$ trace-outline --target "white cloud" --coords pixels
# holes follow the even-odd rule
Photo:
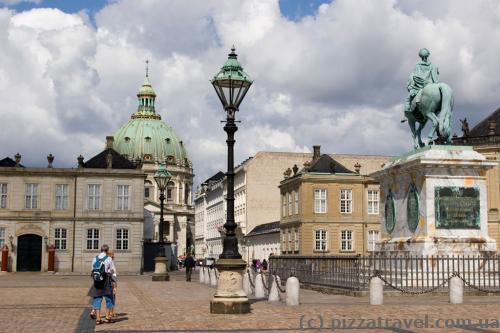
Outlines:
[[[236,160],[240,161],[260,150],[305,151],[313,144],[321,144],[323,152],[386,154],[400,154],[411,147],[410,135],[406,124],[401,124],[406,78],[416,62],[419,48],[428,47],[431,51],[431,59],[439,66],[442,80],[450,84],[455,92],[455,130],[459,119],[466,114],[472,125],[497,107],[500,87],[498,55],[500,51],[500,3],[489,0],[473,1],[453,1],[363,0],[337,0],[319,8],[316,16],[308,16],[297,22],[290,21],[280,15],[278,0],[223,1],[209,0],[195,3],[181,0],[120,0],[112,2],[96,15],[94,28],[85,14],[67,14],[55,9],[39,9],[18,13],[0,9],[0,97],[2,101],[0,133],[0,156],[12,155],[19,151],[30,161],[45,165],[45,156],[50,152],[56,155],[56,163],[73,164],[78,154],[89,157],[103,148],[105,136],[113,133],[136,108],[135,94],[143,79],[145,58],[150,58],[151,78],[157,94],[157,108],[163,119],[173,127],[186,144],[194,164],[197,181],[201,181],[217,170],[225,168],[226,151],[222,120],[224,113],[208,80],[220,69],[233,42],[245,69],[255,81],[238,115],[242,122],[236,136]]]
[[[9,5],[7,6],[14,5],[24,2],[28,2],[38,4],[39,4],[44,0],[0,0],[0,4]]]

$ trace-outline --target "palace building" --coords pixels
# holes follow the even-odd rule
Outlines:
[[[174,255],[181,255],[189,251],[193,251],[194,243],[194,208],[192,203],[193,169],[183,141],[170,126],[166,124],[155,110],[156,94],[150,82],[147,70],[145,80],[137,94],[138,106],[128,122],[123,125],[108,139],[113,141],[113,148],[132,162],[142,165],[141,169],[147,176],[144,182],[144,192],[145,226],[144,235],[145,241],[158,241],[160,206],[159,198],[160,194],[154,179],[154,175],[160,163],[165,163],[168,170],[172,177],[167,186],[165,197],[164,222],[165,240],[171,242]]]

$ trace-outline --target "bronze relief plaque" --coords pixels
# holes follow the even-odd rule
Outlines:
[[[480,229],[480,208],[479,189],[474,187],[435,187],[435,212],[436,228],[441,229]]]

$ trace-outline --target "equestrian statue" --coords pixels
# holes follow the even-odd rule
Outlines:
[[[428,146],[434,143],[434,135],[437,134],[437,142],[451,144],[451,117],[453,105],[453,91],[447,84],[438,81],[439,72],[437,66],[431,63],[428,59],[430,53],[428,49],[424,48],[419,51],[420,60],[416,65],[414,70],[410,75],[407,85],[409,94],[405,104],[405,108],[404,112],[412,132],[414,147],[415,149],[425,146],[421,138],[421,132],[429,119],[432,123],[432,129],[429,134],[428,139]],[[415,126],[418,122],[418,127]]]

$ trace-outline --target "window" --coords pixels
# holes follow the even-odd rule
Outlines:
[[[118,185],[117,190],[117,209],[120,210],[128,210],[129,208],[129,185]]]
[[[173,202],[173,195],[175,184],[174,182],[170,181],[169,181],[167,185],[167,202]]]
[[[128,250],[129,248],[129,233],[128,229],[122,228],[120,228],[116,230],[116,250]]]
[[[350,230],[344,230],[342,231],[341,232],[341,251],[353,251],[353,244],[352,231]]]
[[[36,209],[37,207],[37,200],[38,184],[26,184],[25,206],[25,208],[30,209]]]
[[[288,214],[290,217],[293,213],[292,206],[292,193],[288,193],[287,195],[288,199]]]
[[[294,251],[298,252],[299,250],[299,233],[297,229],[295,229],[294,232]]]
[[[287,208],[286,203],[286,196],[284,193],[282,196],[282,216],[285,217],[286,217],[287,214],[286,209]]]
[[[0,185],[0,208],[7,208],[7,196],[8,184],[4,183],[3,183],[1,184]]]
[[[91,210],[99,210],[100,208],[100,195],[101,185],[97,184],[89,184],[88,187],[88,209]]]
[[[288,230],[287,236],[288,246],[287,245],[288,251],[292,251],[293,250],[292,247],[292,234],[291,230]]]
[[[379,239],[379,237],[380,235],[378,230],[369,230],[368,233],[368,237],[367,241],[368,241],[367,247],[368,251],[375,251],[375,247],[376,243]]]
[[[282,235],[282,251],[285,252],[286,252],[286,231],[284,230],[283,229],[281,233]]]
[[[87,250],[98,250],[99,248],[99,229],[95,228],[90,228],[92,229],[87,229]]]
[[[55,249],[58,250],[66,250],[67,246],[67,230],[63,228],[55,228],[54,237],[54,241]]]
[[[315,233],[315,251],[326,251],[327,249],[327,234],[326,230],[316,230]]]
[[[2,248],[5,243],[5,228],[0,228],[0,249]]]
[[[326,195],[326,189],[315,189],[314,192],[314,212],[317,213],[326,213],[326,206],[327,202]]]
[[[341,213],[352,213],[352,190],[350,189],[343,189],[341,190],[340,201],[340,209]]]
[[[67,210],[68,208],[68,185],[66,184],[57,184],[56,187],[56,210]]]
[[[145,186],[144,191],[144,197],[146,198],[150,198],[151,194],[151,190],[153,187],[152,181],[146,180],[144,186]]]
[[[379,214],[379,191],[377,190],[368,190],[368,214]]]
[[[299,214],[299,193],[297,190],[295,193],[295,205],[294,210],[295,214]]]
[[[190,204],[189,198],[190,194],[190,190],[187,184],[185,185],[184,194],[184,202],[186,205]]]

